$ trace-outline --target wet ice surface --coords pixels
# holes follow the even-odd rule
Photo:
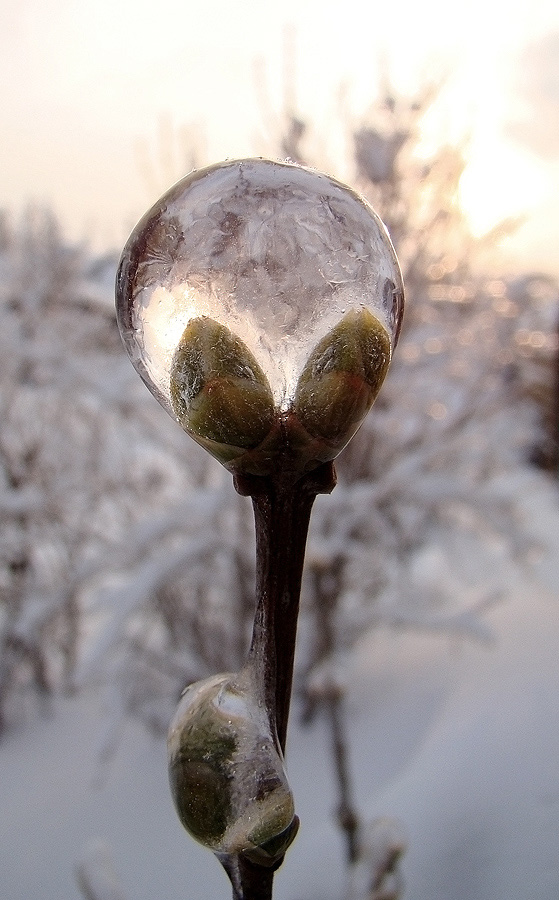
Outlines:
[[[242,673],[217,675],[191,685],[184,692],[169,730],[168,741],[169,771],[172,795],[181,822],[191,835],[215,852],[230,853],[242,851],[273,863],[276,853],[281,855],[294,835],[292,827],[294,816],[293,798],[287,780],[281,754],[272,736],[265,708],[258,698],[250,672],[246,669]]]
[[[119,323],[130,357],[156,396],[172,412],[169,396],[169,375],[175,350],[189,320],[204,315],[227,327],[245,343],[267,375],[277,406],[287,405],[311,348],[351,309],[368,308],[381,321],[394,342],[400,321],[403,301],[402,279],[394,252],[384,227],[367,203],[347,187],[324,174],[289,164],[256,159],[222,163],[189,175],[168,192],[138,224],[123,253],[118,283]]]

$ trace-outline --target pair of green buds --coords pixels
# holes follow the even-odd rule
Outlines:
[[[315,346],[299,378],[290,409],[283,414],[277,409],[267,377],[247,346],[226,327],[208,317],[192,318],[186,327],[174,354],[170,380],[171,400],[176,417],[186,431],[228,468],[258,475],[270,474],[278,453],[291,454],[296,470],[305,471],[335,458],[355,433],[379,392],[391,359],[391,344],[387,328],[365,307],[346,313],[335,327]]]
[[[257,702],[247,670],[241,673],[217,675],[192,685],[185,690],[169,730],[168,741],[169,773],[172,795],[178,815],[184,827],[195,839],[218,854],[241,853],[257,865],[272,866],[282,858],[297,833],[299,821],[294,812],[294,804],[284,767],[282,755],[272,734],[263,706]]]

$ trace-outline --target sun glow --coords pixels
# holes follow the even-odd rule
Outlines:
[[[461,205],[468,218],[473,234],[481,236],[507,219],[513,218],[520,221],[531,214],[544,198],[546,179],[538,162],[520,149],[495,139],[479,141],[472,154],[460,183],[460,195]]]
[[[541,163],[506,140],[506,126],[514,101],[521,105],[527,99],[514,94],[522,50],[531,41],[559,30],[559,5],[551,0],[510,3],[504,15],[502,4],[476,0],[460,11],[441,0],[427,0],[420,5],[403,0],[382,7],[350,0],[342,8],[332,0],[287,0],[280,6],[249,0],[239,5],[212,0],[202,6],[173,0],[162,0],[156,16],[147,0],[100,0],[94,5],[25,0],[8,4],[10,23],[0,36],[0,96],[4,120],[3,141],[0,147],[0,185],[5,206],[19,208],[30,200],[52,206],[72,235],[104,246],[122,242],[143,208],[168,186],[166,179],[153,194],[137,161],[138,143],[150,146],[160,116],[196,136],[193,145],[201,163],[229,157],[278,153],[282,114],[294,112],[309,126],[309,153],[321,140],[324,153],[314,163],[337,174],[347,135],[329,137],[341,109],[346,123],[365,115],[384,75],[407,97],[423,84],[448,79],[446,119],[435,139],[452,144],[461,136],[472,137],[471,159],[461,185],[462,203],[475,232],[482,234],[506,216],[528,214],[540,203],[542,210],[531,232],[527,227],[522,237],[554,259],[559,225],[556,170],[541,174]],[[285,28],[289,26],[293,45],[286,49]],[[163,159],[154,159],[155,169],[170,156],[166,146]],[[83,53],[83,35],[87,35],[88,53]],[[536,114],[544,108],[535,96]]]

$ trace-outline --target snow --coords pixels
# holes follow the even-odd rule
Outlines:
[[[519,579],[507,598],[493,605],[483,616],[495,639],[490,643],[384,626],[364,636],[353,653],[348,700],[352,766],[360,808],[370,817],[390,816],[402,823],[408,846],[402,865],[407,897],[417,900],[504,900],[513,897],[555,900],[559,892],[559,666],[559,503],[556,490],[542,475],[525,476],[522,508],[540,550],[531,574]],[[167,783],[164,739],[149,738],[138,723],[129,722],[112,762],[102,765],[98,754],[102,703],[91,691],[84,697],[56,702],[56,711],[7,736],[0,751],[0,879],[5,897],[28,900],[80,897],[74,869],[92,840],[106,841],[128,899],[185,896],[192,900],[229,895],[220,865],[183,833],[172,806]],[[302,729],[293,715],[289,738],[288,769],[303,827],[276,878],[277,900],[340,898],[346,891],[341,844],[333,822],[334,798],[323,723]]]

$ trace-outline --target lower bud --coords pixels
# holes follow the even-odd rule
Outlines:
[[[186,830],[198,841],[219,854],[242,853],[257,864],[271,866],[281,859],[297,832],[298,823],[281,753],[271,733],[265,711],[253,696],[249,678],[242,673],[218,675],[192,685],[185,690],[169,730],[168,749],[170,786],[178,816]]]

